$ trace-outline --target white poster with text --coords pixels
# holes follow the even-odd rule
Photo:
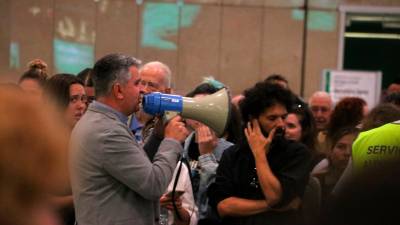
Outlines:
[[[359,97],[363,99],[367,102],[369,108],[373,107],[379,102],[381,93],[381,88],[382,76],[381,72],[369,71],[351,71],[341,70],[343,71],[335,70],[324,70],[323,74],[322,85],[323,90],[331,94],[333,101],[335,104],[344,97]]]

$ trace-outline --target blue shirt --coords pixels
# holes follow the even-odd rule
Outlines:
[[[128,124],[129,129],[131,130],[134,135],[136,140],[138,143],[142,143],[143,139],[142,134],[142,130],[144,126],[144,125],[140,123],[134,115],[131,116],[130,124]]]
[[[94,107],[102,109],[105,111],[108,111],[116,115],[122,123],[127,124],[128,118],[127,116],[111,107],[107,105],[97,101],[94,101],[90,104],[93,104]]]

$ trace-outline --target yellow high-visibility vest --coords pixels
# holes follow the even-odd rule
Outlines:
[[[352,154],[353,168],[355,173],[362,171],[367,168],[375,167],[379,167],[384,163],[388,163],[389,160],[394,159],[400,159],[400,120],[395,122],[386,124],[377,128],[373,129],[360,133],[358,137],[354,142],[352,148]]]

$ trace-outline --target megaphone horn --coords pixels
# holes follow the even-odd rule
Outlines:
[[[155,92],[145,95],[142,102],[144,111],[149,114],[154,115],[161,115],[168,111],[178,112],[183,118],[192,119],[203,123],[213,129],[219,138],[224,134],[225,129],[228,123],[230,114],[230,99],[229,94],[226,88],[223,88],[216,93],[198,98],[183,97],[178,95],[164,94],[157,92]]]

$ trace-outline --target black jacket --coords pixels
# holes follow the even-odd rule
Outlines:
[[[255,168],[255,162],[251,150],[246,142],[239,145],[233,146],[225,151],[221,159],[217,173],[215,183],[209,188],[208,192],[211,205],[216,209],[219,202],[229,197],[236,197],[248,199],[265,199],[261,188],[258,184],[258,179]],[[280,202],[273,208],[279,208],[286,205],[296,197],[302,197],[309,178],[311,158],[311,154],[305,145],[298,143],[281,139],[280,141],[275,141],[271,144],[271,148],[267,157],[271,170],[280,182],[282,187],[282,196]],[[279,213],[274,211],[269,211],[264,213],[242,218],[231,218],[227,217],[222,220],[225,224],[292,224],[298,218],[295,211]]]

